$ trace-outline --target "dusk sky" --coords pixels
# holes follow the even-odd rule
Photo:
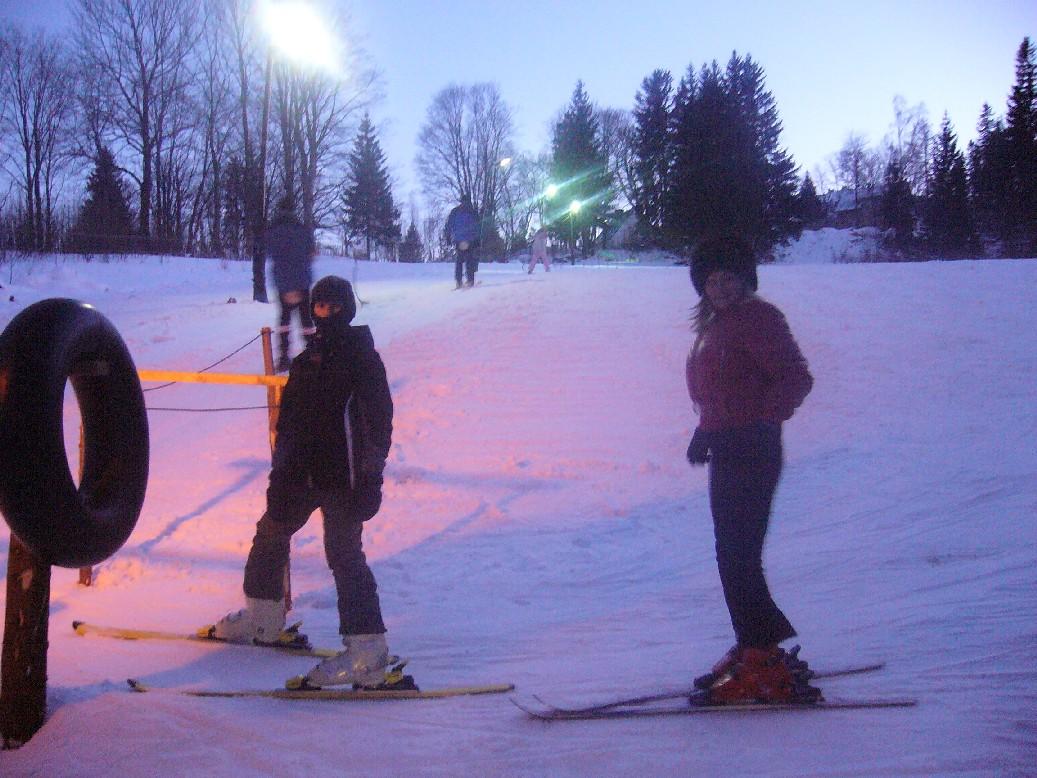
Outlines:
[[[550,122],[568,103],[577,79],[583,79],[590,98],[600,106],[630,109],[642,79],[656,68],[668,69],[677,81],[690,65],[717,59],[724,65],[733,50],[752,56],[763,67],[784,127],[783,142],[804,172],[812,172],[838,150],[850,132],[865,136],[871,145],[879,143],[891,127],[894,97],[901,94],[910,106],[923,103],[935,128],[947,111],[964,149],[985,101],[1001,115],[1014,79],[1014,56],[1023,36],[1037,36],[1037,4],[1031,0],[978,2],[910,0],[853,3],[814,1],[701,3],[684,0],[599,0],[595,2],[452,0],[437,3],[417,0],[327,0],[322,7],[343,12],[349,29],[383,75],[384,100],[371,111],[397,185],[396,197],[405,205],[417,182],[412,170],[416,138],[434,94],[450,83],[495,82],[514,113],[519,150],[536,153],[549,147]],[[44,25],[55,31],[68,31],[67,0],[0,0],[1,17],[26,25]]]

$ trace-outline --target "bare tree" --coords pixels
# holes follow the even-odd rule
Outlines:
[[[24,211],[20,244],[27,249],[37,251],[54,249],[57,241],[55,218],[58,182],[70,159],[68,152],[69,129],[74,96],[73,71],[60,40],[40,32],[27,36],[11,25],[3,31],[0,46],[4,51],[0,61],[0,133],[13,152],[8,155],[5,169],[21,191]]]
[[[200,107],[193,94],[188,93],[183,71],[189,72],[187,63],[182,63],[183,70],[161,74],[156,95],[154,161],[155,196],[154,200],[152,234],[157,240],[157,246],[166,251],[183,248],[191,188],[203,164],[200,146]],[[166,77],[175,79],[175,83],[166,83]]]
[[[826,192],[832,189],[834,185],[834,175],[830,164],[817,164],[810,173],[817,191],[822,192]]]
[[[282,193],[294,199],[299,187],[297,173],[297,162],[300,145],[299,138],[301,131],[301,102],[302,78],[295,70],[285,63],[281,63],[274,68],[271,98],[273,102],[273,109],[280,135],[280,154],[278,158],[282,184]]]
[[[417,166],[426,197],[437,206],[444,207],[457,203],[463,195],[469,195],[476,209],[486,218],[496,216],[498,204],[510,174],[510,165],[501,166],[502,161],[513,158],[513,122],[511,112],[494,84],[485,83],[469,86],[451,85],[438,93],[432,101],[418,139]]]
[[[192,50],[198,37],[197,6],[192,0],[76,0],[75,13],[76,39],[85,67],[107,81],[116,100],[112,106],[111,121],[117,139],[133,152],[135,164],[126,168],[139,187],[139,231],[145,238],[153,235],[152,215],[155,195],[156,161],[163,150],[168,152],[177,143],[173,139],[182,129],[180,118],[173,113],[187,86]],[[172,176],[173,162],[158,170],[160,176]]]
[[[909,107],[903,97],[898,95],[893,99],[894,119],[886,145],[892,149],[902,173],[909,183],[914,194],[919,195],[924,192],[928,176],[930,151],[932,134],[927,115],[926,107],[922,103]]]
[[[510,248],[525,244],[535,217],[540,217],[542,222],[542,210],[549,173],[550,161],[546,155],[536,158],[520,154],[512,164],[512,169],[502,193],[502,206],[499,212],[501,225],[506,245]]]
[[[324,75],[313,75],[304,83],[301,96],[301,124],[298,139],[300,181],[304,219],[315,227],[330,227],[336,220],[337,196],[342,177],[348,145],[355,132],[360,117],[377,95],[377,73],[372,69],[363,69],[355,62],[351,69],[352,75],[347,82]]]
[[[199,57],[199,117],[198,152],[201,160],[192,197],[186,243],[190,249],[196,246],[218,256],[224,255],[222,220],[224,181],[232,135],[234,109],[231,68],[225,53],[225,26],[217,25],[205,25]],[[223,0],[206,0],[208,15],[218,20]]]
[[[609,173],[628,204],[632,202],[631,195],[635,156],[632,143],[634,128],[633,120],[630,112],[622,109],[608,108],[596,109],[596,116],[599,129],[601,147],[606,156]]]
[[[272,50],[259,39],[250,21],[254,16],[254,0],[225,0],[227,21],[237,72],[241,151],[250,194],[246,199],[246,220],[252,234],[254,299],[266,301],[263,234],[270,181],[280,179],[280,193],[296,197],[304,222],[312,227],[335,226],[335,195],[341,176],[337,175],[347,145],[362,109],[377,96],[377,73],[365,65],[366,57],[361,47],[351,44],[342,48],[349,53],[341,68],[346,77],[317,72],[276,58]],[[279,138],[277,145],[267,142],[268,125]],[[333,18],[331,25],[340,31],[344,26]],[[272,164],[267,166],[268,151]]]
[[[115,101],[108,78],[103,78],[96,69],[85,67],[80,60],[77,69],[77,76],[75,137],[73,143],[72,153],[84,160],[94,163],[98,159],[99,151],[114,136],[111,107]]]
[[[836,185],[848,187],[854,192],[854,205],[858,207],[861,194],[872,191],[877,185],[882,171],[882,161],[880,156],[870,150],[866,138],[850,132],[841,150],[830,161]]]
[[[267,132],[269,97],[272,75],[272,58],[268,48],[261,45],[257,39],[255,27],[251,22],[254,0],[225,0],[223,22],[226,27],[233,59],[237,90],[237,105],[240,120],[239,139],[242,163],[240,169],[242,218],[251,252],[253,275],[253,299],[258,302],[268,302],[265,275],[265,252],[263,242],[267,183],[266,176]]]
[[[436,261],[442,254],[442,238],[445,220],[442,210],[437,209],[421,220],[421,234],[428,261]]]
[[[368,104],[369,94],[366,87],[358,89],[326,74],[307,72],[286,65],[279,68],[275,100],[281,143],[279,165],[282,172],[282,192],[298,200],[302,221],[311,228],[330,226],[338,221],[335,198],[341,177],[335,174],[342,168],[344,149],[355,126],[360,110]]]

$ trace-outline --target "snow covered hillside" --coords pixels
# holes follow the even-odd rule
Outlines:
[[[774,252],[774,262],[782,264],[817,264],[873,262],[889,253],[881,247],[881,230],[875,227],[867,227],[856,229],[840,229],[828,227],[819,229],[803,231],[798,240],[792,241],[787,245],[777,247]]]
[[[75,570],[54,570],[51,602],[48,723],[26,746],[0,754],[4,776],[305,775],[777,775],[1032,774],[1037,745],[1037,352],[1037,261],[854,264],[770,264],[760,269],[760,293],[783,309],[815,375],[815,390],[785,429],[786,466],[769,535],[766,565],[776,600],[797,627],[805,658],[816,668],[885,660],[884,672],[821,683],[829,697],[916,696],[917,708],[545,723],[530,721],[503,696],[360,703],[198,698],[127,691],[127,676],[167,689],[272,688],[313,662],[246,647],[112,640],[74,635],[71,620],[186,632],[240,606],[242,565],[263,504],[269,457],[264,411],[188,412],[157,408],[224,408],[264,404],[262,389],[185,384],[149,392],[152,474],[142,515],[126,546],[98,568],[95,588],[78,587]],[[370,324],[388,370],[397,411],[383,510],[365,529],[365,546],[379,585],[391,649],[410,658],[410,670],[423,686],[513,682],[518,697],[573,703],[689,685],[732,641],[713,556],[704,469],[690,469],[683,456],[695,422],[682,377],[694,296],[684,267],[564,265],[531,276],[512,263],[483,266],[475,290],[454,292],[451,265],[364,265],[359,268],[360,323]],[[216,362],[274,323],[275,306],[252,303],[249,265],[192,259],[131,258],[107,263],[54,259],[0,266],[0,327],[36,299],[63,295],[89,301],[117,325],[140,368],[195,370]],[[317,645],[336,645],[335,587],[324,563],[319,518],[314,518],[293,543],[294,614]],[[222,372],[261,372],[260,346],[255,342],[216,369]],[[316,271],[353,277],[353,261],[321,259]],[[66,401],[67,437],[74,443],[76,409]],[[0,559],[6,560],[7,526],[0,522]]]

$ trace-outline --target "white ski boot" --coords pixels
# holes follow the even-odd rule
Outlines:
[[[362,687],[375,687],[382,683],[385,677],[385,671],[389,664],[388,648],[384,634],[370,634],[366,635],[349,635],[342,637],[345,650],[322,661],[301,678],[294,678],[289,681],[289,687],[294,683],[304,688],[318,688],[329,686],[350,684]]]
[[[225,616],[216,623],[213,634],[216,639],[237,643],[276,643],[285,626],[286,612],[284,600],[267,600],[246,598],[246,607]]]

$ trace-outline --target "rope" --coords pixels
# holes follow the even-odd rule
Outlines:
[[[352,277],[352,283],[354,294],[361,308],[369,303],[367,301],[361,298],[357,290],[358,270],[358,261],[355,256]]]
[[[187,412],[202,413],[253,410],[267,410],[271,407],[280,407],[263,405],[259,406],[225,407],[221,408],[186,408],[164,407],[146,407],[147,411]],[[262,337],[262,332],[245,344],[210,365],[195,372],[203,373],[208,371],[228,360],[239,353]],[[141,390],[145,392],[165,388],[180,382],[175,381]]]
[[[261,406],[226,407],[222,408],[183,408],[161,407],[147,407],[146,411],[166,411],[203,413],[210,412],[238,411],[251,410],[267,410],[271,407],[279,408],[279,406],[271,406],[263,405]]]
[[[263,337],[261,333],[234,351],[210,365],[195,372],[201,373],[208,371],[231,358],[239,353],[256,341]],[[179,382],[171,382],[161,385],[141,390],[147,392],[165,388]],[[164,410],[156,408],[155,410]],[[180,409],[183,410],[191,410],[189,409]]]

